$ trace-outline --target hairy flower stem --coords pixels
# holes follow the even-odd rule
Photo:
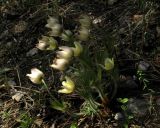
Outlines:
[[[54,101],[58,102],[56,98],[51,94],[46,83],[45,82],[43,78],[42,81],[42,82],[47,91],[50,96]]]
[[[99,96],[101,99],[103,105],[106,105],[108,102],[108,97],[106,97],[101,87],[99,86],[95,86],[95,87],[99,94]]]
[[[117,82],[112,74],[111,75],[111,79],[112,79],[114,84],[114,88],[111,99],[113,99],[117,92],[117,87],[118,89]]]

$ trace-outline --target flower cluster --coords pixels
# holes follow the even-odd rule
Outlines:
[[[61,71],[65,71],[74,57],[79,57],[83,50],[83,48],[80,41],[75,41],[73,40],[72,39],[73,33],[69,30],[63,30],[62,26],[57,18],[53,17],[49,17],[49,18],[47,21],[46,27],[50,29],[51,30],[49,33],[50,36],[42,36],[42,37],[36,45],[37,48],[41,50],[58,50],[54,53],[56,53],[56,57],[57,58],[53,59],[53,63],[50,65],[53,69]],[[44,76],[43,72],[36,68],[32,68],[34,69],[31,69],[31,74],[27,74],[27,75],[31,81],[35,84],[40,84],[44,82]],[[68,94],[73,92],[75,87],[75,85],[73,81],[72,81],[70,77],[66,76],[65,79],[67,80],[62,82],[62,89],[61,89],[57,92],[61,93],[65,93]],[[58,48],[58,43],[56,39],[53,38],[58,36],[64,41],[68,42],[72,40],[74,45],[74,47],[64,46],[59,46]],[[89,17],[82,17],[80,20],[81,25],[86,28],[87,28],[90,26],[90,22],[88,18]]]
[[[73,56],[73,52],[71,48],[66,46],[61,46],[60,48],[59,46],[59,51],[55,52],[57,53],[57,57],[53,60],[53,64],[51,65],[50,66],[55,69],[62,71],[64,71],[67,67],[69,64],[69,63]]]
[[[57,41],[52,37],[42,36],[42,37],[39,41],[39,42],[36,46],[38,49],[43,50],[53,50],[57,48]]]
[[[48,50],[53,51],[55,57],[50,65],[55,71],[60,71],[63,77],[60,77],[61,85],[60,90],[59,88],[58,93],[69,94],[73,93],[75,91],[75,87],[79,95],[83,97],[85,101],[84,103],[88,104],[86,111],[88,115],[88,108],[90,108],[89,113],[96,113],[100,105],[105,106],[107,105],[109,100],[107,96],[108,92],[104,88],[106,84],[111,86],[115,83],[115,90],[113,96],[116,92],[117,83],[114,77],[116,70],[114,70],[115,65],[113,57],[108,57],[113,55],[108,52],[112,49],[107,49],[101,50],[94,52],[93,50],[90,55],[89,48],[85,47],[84,50],[81,44],[89,39],[91,23],[91,21],[89,17],[85,15],[81,15],[79,19],[79,27],[75,27],[76,30],[73,31],[64,29],[57,18],[53,17],[49,17],[47,21],[46,27],[50,29],[48,36],[42,36],[37,45],[35,46],[40,50]],[[63,111],[66,110],[66,106],[62,101],[62,105],[58,100],[58,99],[53,96],[44,80],[44,73],[36,68],[31,69],[31,73],[27,75],[31,81],[35,84],[42,84],[50,96],[53,101],[52,108]],[[64,45],[59,45],[58,41],[62,41],[62,44],[69,44],[68,46]],[[106,71],[107,77],[103,77],[104,73],[103,73],[102,69]],[[85,111],[85,107],[82,106],[82,111],[86,112]],[[101,99],[101,103],[97,100],[97,95],[98,99]],[[75,31],[79,33],[71,33]],[[70,66],[73,62],[73,67]],[[107,48],[111,48],[109,47],[105,46]],[[84,53],[81,55],[82,51]]]

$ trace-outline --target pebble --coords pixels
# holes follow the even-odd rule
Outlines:
[[[115,114],[114,119],[117,120],[122,120],[124,117],[122,113],[119,112]]]
[[[140,61],[138,65],[138,69],[142,71],[147,71],[150,66],[147,62],[143,61]]]
[[[1,99],[0,101],[0,107],[4,106],[3,105],[3,101]]]
[[[26,53],[26,55],[27,57],[32,56],[38,53],[38,49],[36,48],[34,48],[32,49]]]
[[[130,111],[135,115],[133,116],[141,117],[146,115],[149,108],[149,104],[146,100],[142,99],[134,98],[130,98],[127,105],[129,111]]]

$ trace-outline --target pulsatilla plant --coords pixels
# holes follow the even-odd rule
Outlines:
[[[50,29],[49,36],[42,36],[42,38],[36,46],[38,48],[41,50],[55,50],[56,57],[54,59],[50,67],[57,71],[61,72],[65,79],[61,82],[62,87],[59,87],[58,93],[70,95],[74,93],[78,94],[80,97],[84,99],[84,103],[80,106],[80,114],[88,115],[98,113],[100,110],[100,108],[106,109],[109,102],[109,93],[108,89],[111,85],[112,88],[115,87],[111,96],[110,97],[112,98],[116,92],[117,80],[117,72],[115,67],[114,56],[106,51],[111,51],[111,49],[106,49],[109,47],[104,47],[104,50],[99,50],[95,54],[93,50],[90,51],[87,45],[82,45],[90,39],[91,19],[86,15],[82,15],[79,19],[80,25],[78,29],[78,34],[74,33],[70,30],[65,30],[60,23],[57,18],[53,17],[49,17],[46,27]],[[55,102],[54,102],[52,107],[58,110],[64,111],[66,105],[64,103],[60,104],[60,103],[52,94],[44,81],[44,76],[43,72],[35,68],[31,70],[31,74],[27,74],[27,75],[33,83],[38,84],[43,83],[47,89],[50,95]],[[59,37],[63,43],[68,44],[65,46],[58,46],[58,41],[53,37]]]

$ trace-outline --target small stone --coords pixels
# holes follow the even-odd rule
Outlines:
[[[98,18],[94,19],[92,23],[95,24],[97,24],[102,22],[102,19],[101,18]]]
[[[147,71],[150,66],[147,62],[143,61],[140,61],[138,65],[138,70],[145,71]]]
[[[1,99],[0,101],[0,107],[4,106],[3,105],[3,101]]]
[[[159,107],[160,105],[160,99],[159,97],[156,101],[156,103]]]
[[[128,79],[127,81],[126,79],[126,85],[128,85],[128,88],[133,89],[138,88],[138,86],[136,82],[132,79]]]
[[[20,21],[12,28],[14,33],[21,33],[27,29],[27,27],[28,23],[24,21]]]
[[[6,45],[7,48],[11,48],[13,44],[13,42],[7,42]]]
[[[117,120],[122,120],[124,117],[122,113],[119,112],[115,114],[114,119]]]
[[[37,52],[38,54],[38,49],[36,48],[34,48],[32,49],[26,53],[26,55],[27,57],[35,55]]]
[[[117,123],[113,123],[113,126],[116,127],[119,125]]]
[[[120,28],[119,30],[119,34],[124,34],[126,32],[125,28]]]

